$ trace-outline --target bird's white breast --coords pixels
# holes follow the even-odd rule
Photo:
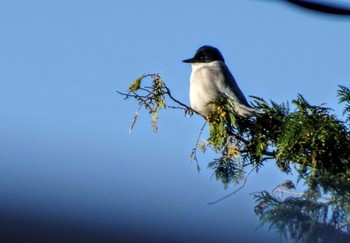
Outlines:
[[[224,78],[221,71],[220,61],[216,61],[209,63],[192,63],[192,71],[190,79],[190,99],[191,107],[198,112],[204,116],[208,115],[211,106],[207,104],[211,102],[211,101],[216,100],[220,94],[218,83],[219,84]]]

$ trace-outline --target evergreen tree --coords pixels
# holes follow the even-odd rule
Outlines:
[[[231,183],[244,183],[251,172],[263,167],[267,161],[273,161],[282,173],[290,173],[293,168],[298,173],[297,180],[305,183],[307,189],[301,193],[295,192],[293,182],[287,180],[271,192],[264,191],[253,194],[256,201],[255,211],[262,223],[269,223],[270,227],[297,241],[326,242],[331,239],[340,242],[350,242],[350,135],[349,131],[350,113],[350,91],[347,87],[339,86],[338,94],[340,103],[345,104],[343,121],[333,114],[331,109],[322,105],[311,105],[301,94],[289,103],[278,104],[273,101],[268,102],[261,98],[255,97],[252,106],[265,112],[256,118],[243,118],[236,115],[233,108],[233,103],[230,97],[223,96],[213,102],[215,109],[205,118],[209,128],[209,137],[205,139],[198,139],[191,155],[193,160],[197,161],[197,151],[213,150],[218,156],[208,163],[208,167],[214,170],[215,177],[226,186]],[[135,125],[139,112],[143,108],[151,114],[151,118],[153,131],[157,131],[158,111],[165,108],[183,109],[188,116],[197,113],[189,107],[172,96],[170,90],[158,74],[145,74],[136,79],[129,88],[127,93],[121,93],[126,99],[133,98],[138,101],[139,106],[130,129]]]

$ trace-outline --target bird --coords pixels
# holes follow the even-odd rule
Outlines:
[[[226,95],[232,99],[234,113],[241,117],[252,117],[257,116],[262,113],[249,105],[244,95],[240,89],[235,79],[226,64],[222,54],[217,48],[209,45],[204,45],[198,49],[193,57],[182,61],[185,63],[190,63],[192,67],[192,71],[190,77],[190,102],[191,108],[205,118],[213,111],[213,104],[221,95]]]

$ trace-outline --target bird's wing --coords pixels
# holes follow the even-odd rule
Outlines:
[[[226,63],[220,63],[220,67],[222,72],[224,81],[223,81],[219,83],[220,87],[219,88],[221,92],[231,97],[239,103],[237,104],[243,105],[249,107],[251,107],[248,103],[244,95],[238,86],[232,74],[228,68],[225,64]]]

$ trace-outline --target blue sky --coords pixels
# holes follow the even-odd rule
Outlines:
[[[271,188],[290,176],[279,174],[272,163],[250,178],[244,190],[217,205],[210,206],[206,203],[218,199],[236,188],[232,186],[225,191],[221,184],[211,177],[212,171],[206,169],[206,165],[215,154],[200,155],[201,173],[197,173],[193,162],[189,162],[189,155],[203,122],[201,117],[186,118],[180,111],[168,110],[160,113],[159,130],[155,135],[152,131],[149,115],[143,112],[130,136],[128,130],[137,107],[137,102],[124,100],[116,91],[125,91],[131,82],[142,73],[160,73],[176,98],[188,103],[190,66],[180,61],[192,56],[198,47],[208,44],[219,47],[245,96],[252,95],[283,102],[302,94],[313,104],[327,103],[340,116],[342,107],[337,104],[336,90],[338,84],[350,86],[350,19],[339,18],[310,13],[277,1],[250,0],[216,1],[75,1],[4,1],[0,3],[0,135],[0,189],[0,211],[38,218],[67,221],[95,228],[107,228],[115,232],[135,231],[141,234],[158,234],[162,237],[176,235],[208,240],[215,239],[230,241],[245,238],[276,240],[275,236],[263,230],[254,231],[258,221],[253,212],[254,202],[248,193]]]

